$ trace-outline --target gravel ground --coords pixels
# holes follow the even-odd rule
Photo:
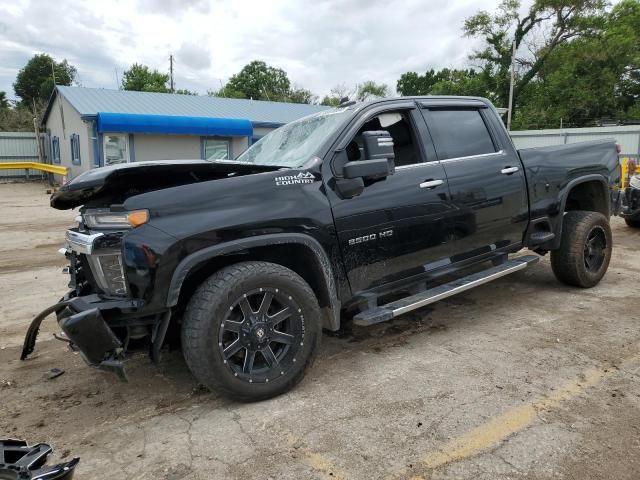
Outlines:
[[[531,268],[375,328],[356,329],[341,337],[325,335],[317,362],[301,385],[288,394],[257,404],[239,404],[198,388],[178,351],[166,352],[159,366],[152,366],[144,353],[135,354],[127,364],[130,383],[120,383],[114,376],[88,368],[52,336],[56,322],[46,321],[35,354],[27,362],[18,361],[23,334],[34,315],[57,300],[66,291],[66,279],[60,272],[65,260],[57,254],[66,227],[72,224],[75,213],[50,209],[43,184],[1,184],[0,189],[0,405],[0,436],[50,443],[55,449],[52,460],[81,456],[75,479],[184,479],[361,479],[386,478],[481,479],[640,479],[640,313],[632,300],[640,272],[640,230],[632,230],[617,218],[613,220],[615,248],[610,270],[599,286],[590,290],[571,289],[556,282],[546,258]],[[49,381],[44,374],[53,366],[65,370],[64,375]]]

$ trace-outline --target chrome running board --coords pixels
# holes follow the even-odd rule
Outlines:
[[[425,291],[387,304],[362,311],[354,316],[354,324],[360,326],[367,326],[390,320],[398,316],[441,300],[524,269],[538,262],[540,257],[532,255],[513,258],[501,264]]]

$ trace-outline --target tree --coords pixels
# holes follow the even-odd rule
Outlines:
[[[292,103],[311,104],[317,103],[318,97],[309,90],[305,89],[301,87],[295,87],[288,93],[287,101]]]
[[[513,41],[516,49],[526,45],[528,53],[517,56],[518,74],[514,89],[514,105],[529,83],[535,78],[557,48],[570,40],[591,35],[604,22],[606,1],[602,0],[535,0],[524,17],[519,16],[520,0],[503,0],[494,16],[484,10],[465,20],[464,35],[479,39],[484,43],[483,48],[474,52],[469,59],[479,62],[483,69],[491,73],[493,81],[492,89],[500,106],[508,106],[510,75]]]
[[[4,91],[0,91],[0,111],[8,110],[10,106],[8,100],[6,96],[6,92]]]
[[[349,98],[354,96],[355,90],[350,88],[344,83],[333,86],[329,95],[324,96],[321,102],[321,105],[335,107],[339,105],[343,98]]]
[[[189,89],[177,89],[173,92],[176,94],[184,95],[197,96],[198,94],[197,92],[188,90]]]
[[[14,90],[16,95],[21,98],[22,104],[32,108],[34,101],[37,103],[43,103],[48,101],[53,91],[55,85],[71,85],[75,78],[77,72],[75,68],[68,63],[66,59],[61,62],[57,62],[50,56],[46,54],[35,54],[19,72],[13,85]],[[55,84],[52,76],[55,71]]]
[[[231,77],[229,81],[222,90],[233,92],[233,95],[241,94],[243,98],[251,98],[259,100],[278,101],[284,101],[289,97],[291,84],[285,71],[279,68],[273,67],[268,65],[262,61],[256,60],[243,67],[241,71]]]
[[[218,90],[208,90],[207,93],[208,96],[226,98],[236,98],[241,99],[246,98],[243,92],[237,91],[231,88],[226,84]]]
[[[362,83],[357,85],[356,90],[356,101],[365,101],[377,98],[381,98],[385,97],[389,95],[389,90],[387,84],[378,84],[373,81],[366,81]]]
[[[124,90],[167,93],[169,90],[167,86],[169,79],[169,75],[162,73],[157,70],[151,70],[148,66],[140,64],[134,63],[130,68],[123,73],[121,88]]]
[[[399,94],[403,96],[430,95],[434,85],[443,79],[440,72],[436,72],[433,68],[421,75],[415,72],[407,72],[401,75],[399,80],[397,82],[396,88]]]
[[[444,68],[437,75],[438,81],[433,85],[430,93],[434,95],[478,96],[486,97],[495,102],[495,96],[490,87],[491,79],[491,73],[485,70],[477,71],[473,69],[451,69]]]
[[[586,126],[599,124],[603,119],[618,120],[635,119],[635,108],[640,98],[640,3],[634,0],[623,0],[611,10],[601,28],[590,35],[567,42],[557,47],[522,94],[513,124],[517,128],[542,128],[563,126]]]
[[[33,132],[33,114],[31,110],[22,105],[19,105],[13,108],[9,107],[5,109],[0,108],[0,131],[16,132],[17,131]]]

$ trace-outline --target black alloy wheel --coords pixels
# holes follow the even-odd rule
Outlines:
[[[303,345],[305,324],[302,310],[291,295],[281,289],[275,288],[261,288],[248,292],[234,301],[221,325],[218,344],[224,362],[232,371],[235,377],[250,383],[266,383],[286,374],[296,361],[296,355]]]
[[[595,273],[599,272],[606,258],[607,246],[607,237],[606,233],[602,227],[597,225],[592,228],[587,237],[584,247],[584,261],[586,269],[591,273]]]
[[[314,292],[306,281],[295,272],[279,264],[261,261],[247,261],[227,266],[214,273],[199,286],[190,299],[182,319],[182,343],[185,360],[197,380],[209,388],[237,400],[252,401],[262,400],[284,393],[300,382],[313,361],[321,339],[321,310]]]

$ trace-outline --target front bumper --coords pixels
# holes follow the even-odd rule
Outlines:
[[[81,297],[73,297],[68,294],[61,302],[45,310],[33,319],[25,338],[21,359],[26,359],[35,349],[36,338],[42,321],[51,313],[55,313],[60,327],[67,337],[72,349],[80,352],[86,363],[90,366],[114,372],[122,379],[126,379],[126,375],[123,362],[124,354],[124,346],[104,319],[103,313],[116,310],[121,313],[135,312],[142,306],[142,302],[137,300],[115,299],[106,300],[97,295],[89,295]]]

